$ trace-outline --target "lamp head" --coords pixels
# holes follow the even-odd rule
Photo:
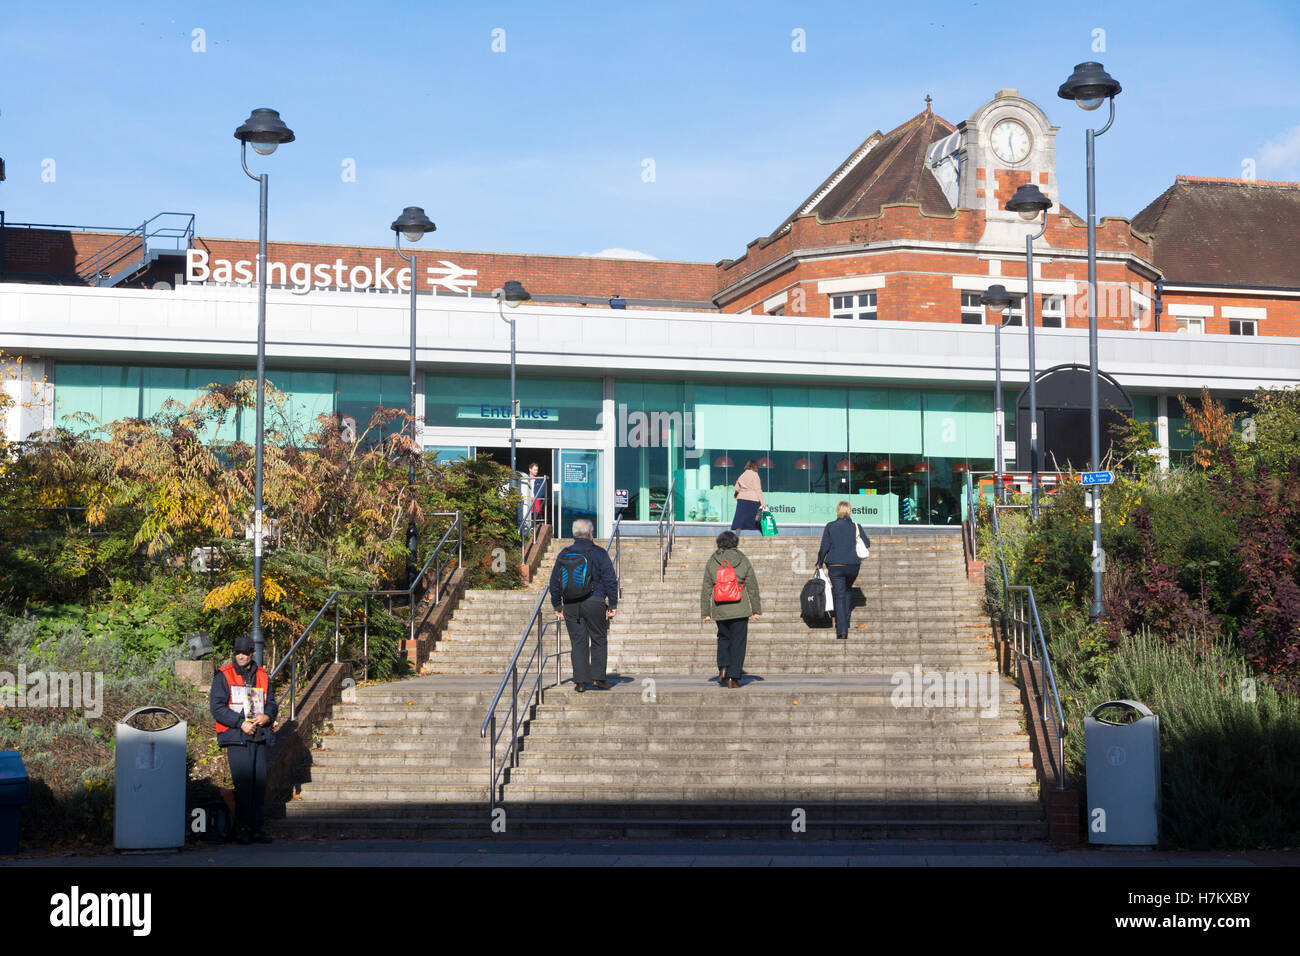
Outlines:
[[[1020,186],[1015,194],[1005,205],[1005,210],[1017,213],[1025,221],[1035,220],[1040,214],[1052,206],[1052,202],[1031,182]]]
[[[392,230],[398,232],[410,242],[417,242],[427,233],[436,231],[436,226],[427,216],[422,207],[409,206],[404,208],[403,213],[390,225]]]
[[[520,282],[516,280],[505,281],[503,288],[497,291],[497,295],[507,307],[515,308],[522,303],[530,300],[531,296]]]
[[[258,108],[253,110],[248,119],[236,129],[234,136],[243,143],[247,143],[260,155],[268,155],[274,152],[279,145],[294,141],[295,135],[282,121],[277,111],[269,108]]]
[[[1011,294],[1000,284],[996,284],[989,287],[980,297],[981,305],[994,310],[1000,313],[1010,307],[1013,302],[1018,301],[1018,297]]]
[[[1093,61],[1086,61],[1075,66],[1073,74],[1058,88],[1058,96],[1065,99],[1073,99],[1082,109],[1090,111],[1096,109],[1108,98],[1117,95],[1122,91],[1121,85],[1108,74],[1100,63]]]

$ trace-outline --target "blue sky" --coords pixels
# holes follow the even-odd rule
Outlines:
[[[627,248],[660,258],[712,261],[741,254],[748,241],[773,229],[867,134],[892,128],[921,110],[928,92],[939,115],[956,124],[1005,86],[1043,105],[1056,126],[1061,199],[1077,211],[1085,209],[1083,145],[1089,115],[1054,95],[1079,60],[1099,59],[1123,85],[1115,127],[1098,141],[1098,212],[1132,217],[1180,174],[1239,177],[1250,158],[1260,179],[1300,180],[1300,3],[1282,2],[1041,4],[978,3],[436,3],[248,2],[19,4],[7,0],[0,21],[0,153],[9,168],[0,203],[11,221],[128,226],[164,209],[194,212],[201,235],[255,238],[257,189],[241,172],[233,131],[255,106],[278,108],[299,139],[253,167],[270,172],[271,239],[367,244],[391,242],[387,224],[407,205],[422,205],[438,225],[438,248],[568,254]],[[505,30],[505,52],[492,52],[495,29]],[[794,30],[803,30],[807,52],[792,50]],[[54,159],[54,182],[42,182],[43,162]],[[654,182],[642,179],[645,159],[654,160]],[[347,160],[355,162],[355,183],[341,176]]]

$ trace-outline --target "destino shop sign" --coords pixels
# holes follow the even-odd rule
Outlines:
[[[301,293],[317,287],[356,291],[371,289],[408,292],[411,280],[409,267],[384,266],[381,257],[375,257],[373,268],[368,265],[348,266],[341,257],[331,262],[269,262],[267,268],[267,284],[293,287]],[[186,255],[186,282],[194,283],[211,281],[239,285],[251,285],[257,282],[256,260],[211,258],[206,250],[190,249]],[[477,270],[463,268],[447,260],[439,260],[439,265],[426,267],[425,285],[431,288],[441,288],[453,293],[468,295],[477,284]]]

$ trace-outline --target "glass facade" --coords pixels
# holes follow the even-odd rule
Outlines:
[[[671,482],[677,520],[730,523],[734,513],[733,484],[748,462],[756,462],[767,502],[779,522],[819,524],[834,518],[837,502],[848,497],[859,522],[873,524],[960,523],[963,473],[993,468],[992,395],[986,392],[926,389],[619,381],[614,389],[617,420],[614,487],[628,490],[627,519],[657,521]]]
[[[75,416],[88,414],[104,424],[121,419],[148,417],[158,413],[169,399],[188,406],[211,384],[228,384],[243,378],[253,379],[254,371],[225,368],[153,367],[59,363],[54,365],[55,426],[81,431],[87,425]],[[267,381],[286,394],[285,416],[292,431],[299,436],[311,430],[319,414],[336,415],[353,421],[357,436],[364,434],[376,407],[407,408],[410,400],[409,379],[404,375],[303,370],[267,369]],[[229,418],[208,440],[252,442],[253,416],[251,411]],[[268,429],[282,425],[268,411]],[[381,434],[393,430],[391,424]]]
[[[838,500],[851,500],[857,521],[870,524],[956,524],[962,519],[964,475],[991,472],[994,466],[993,394],[991,389],[824,385],[792,382],[732,383],[616,378],[613,384],[614,414],[610,423],[602,420],[603,379],[519,375],[520,431],[532,432],[534,445],[548,429],[587,433],[590,439],[565,436],[565,448],[555,451],[555,488],[563,493],[562,526],[579,517],[594,517],[601,526],[612,520],[611,506],[625,497],[624,520],[656,522],[670,506],[677,520],[729,526],[735,511],[733,485],[748,461],[756,463],[767,502],[780,523],[817,525],[832,519]],[[73,414],[87,413],[102,422],[154,415],[169,398],[187,405],[210,383],[228,383],[250,375],[249,370],[57,363],[54,368],[56,426],[83,428]],[[301,436],[321,413],[352,419],[359,438],[377,406],[404,408],[409,400],[409,382],[404,374],[271,369],[267,378],[288,396],[286,411]],[[426,373],[426,422],[457,444],[426,441],[440,462],[467,456],[473,451],[456,430],[508,429],[509,376],[430,371]],[[1171,459],[1176,465],[1192,448],[1181,406],[1169,397]],[[251,441],[252,415],[246,413],[225,424],[212,439]],[[1015,442],[1015,404],[1020,387],[1008,387],[1004,393],[1005,439]],[[1157,396],[1135,393],[1135,416],[1155,428]],[[612,487],[605,457],[600,448],[613,446]]]

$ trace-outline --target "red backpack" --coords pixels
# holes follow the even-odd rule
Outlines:
[[[737,602],[741,600],[743,587],[739,582],[734,569],[724,561],[721,565],[716,574],[713,592],[713,599],[716,604]]]

